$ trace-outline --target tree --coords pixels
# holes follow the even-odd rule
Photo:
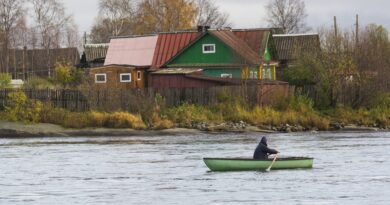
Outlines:
[[[55,83],[61,84],[62,87],[65,88],[68,86],[75,86],[81,84],[83,80],[83,76],[84,72],[81,70],[79,70],[72,66],[71,64],[67,63],[60,62],[56,64],[55,73]]]
[[[0,44],[2,44],[3,52],[2,50],[3,55],[2,56],[0,68],[0,73],[1,71],[5,72],[9,72],[9,51],[8,53],[10,43],[11,35],[11,31],[15,26],[20,19],[24,16],[25,11],[23,5],[24,7],[24,0],[0,0],[0,30],[2,39],[0,40]]]
[[[10,47],[13,48],[19,48],[28,47],[30,42],[31,32],[31,31],[27,24],[27,20],[25,16],[24,16],[17,21],[13,29],[11,29]]]
[[[130,26],[131,28],[131,21],[134,16],[134,7],[135,5],[134,0],[100,0],[99,6],[100,8],[100,13],[105,17],[110,20],[111,24],[111,31],[113,36],[116,36],[121,34],[124,30],[129,29]]]
[[[388,57],[390,54],[390,42],[388,32],[383,26],[371,24],[358,31],[358,36],[353,31],[337,29],[337,34],[334,28],[321,30],[321,50],[318,52],[311,52],[304,56],[300,56],[293,66],[289,67],[287,71],[287,80],[292,84],[299,86],[310,84],[315,92],[311,93],[315,99],[316,106],[322,108],[334,107],[338,105],[349,106],[356,108],[361,107],[368,107],[374,104],[377,98],[384,93],[389,92],[390,88],[388,81],[390,77],[390,61]],[[356,39],[359,35],[359,40]]]
[[[31,0],[33,8],[33,15],[35,23],[34,32],[36,35],[34,33],[33,43],[35,48],[36,41],[39,45],[40,43],[39,47],[46,49],[49,56],[50,48],[59,48],[66,43],[69,45],[70,43],[66,41],[74,38],[68,35],[66,30],[76,26],[72,20],[72,16],[66,14],[64,5],[61,0]],[[47,65],[48,76],[50,77],[52,75],[52,71],[50,63],[50,58],[48,58]]]
[[[100,0],[99,8],[99,15],[96,19],[91,31],[90,38],[93,43],[101,43],[108,42],[110,37],[114,36],[163,32],[189,29],[193,28],[197,25],[207,25],[218,28],[230,26],[228,19],[228,14],[220,12],[218,7],[213,0],[137,0]]]
[[[197,9],[195,4],[191,1],[187,0],[144,0],[140,3],[137,17],[137,21],[138,21],[136,30],[138,34],[152,33],[157,32],[167,32],[181,30],[185,29],[189,29],[193,27],[197,13]]]
[[[56,65],[55,72],[55,78],[56,82],[60,83],[63,87],[65,87],[70,83],[72,79],[72,74],[71,76],[72,71],[72,67],[66,64],[65,64],[60,63]]]
[[[267,21],[271,27],[277,27],[282,29],[284,33],[294,33],[303,32],[307,30],[306,22],[305,22],[307,15],[305,9],[305,3],[301,0],[270,0],[266,6],[267,14]]]
[[[114,36],[127,35],[132,34],[135,20],[135,15],[136,5],[135,0],[100,0],[99,5],[99,15],[96,19],[94,24],[92,28],[90,37],[93,43],[97,43],[108,42],[110,37]]]
[[[38,32],[40,45],[41,47],[46,49],[53,48],[57,48],[61,47],[64,32],[68,26],[69,22],[71,22],[71,16],[65,13],[65,8],[63,4],[60,0],[31,0],[33,7],[34,16],[35,24],[35,31]]]
[[[69,22],[65,29],[64,34],[64,45],[67,47],[79,47],[81,44],[81,38],[79,34],[79,30],[73,19],[74,18],[70,18]]]
[[[222,13],[220,12],[218,7],[213,0],[196,0],[195,3],[197,10],[196,25],[210,26],[215,28],[219,28],[228,27],[232,25],[229,21],[229,15],[226,13]]]

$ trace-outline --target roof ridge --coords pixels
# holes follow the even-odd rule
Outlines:
[[[275,29],[279,29],[277,28],[248,28],[246,29],[230,29],[233,31],[269,31]]]
[[[304,33],[300,34],[273,34],[273,37],[292,37],[307,36],[317,36],[320,34],[316,33]]]
[[[119,36],[115,36],[109,38],[111,39],[115,39],[130,38],[134,38],[145,37],[149,37],[156,36],[159,34],[157,33],[153,34],[149,34],[139,35],[135,35]]]

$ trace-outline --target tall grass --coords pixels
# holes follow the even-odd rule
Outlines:
[[[192,123],[197,122],[203,122],[218,121],[220,120],[218,115],[219,114],[214,112],[210,109],[208,107],[185,103],[175,108],[170,108],[165,111],[164,112],[168,119],[172,121],[173,122],[178,123],[186,127],[188,127],[192,125]]]
[[[217,122],[230,121],[235,122],[244,121],[253,125],[259,126],[264,125],[279,126],[287,124],[292,125],[298,125],[310,128],[317,128],[323,130],[328,130],[330,122],[328,118],[323,116],[314,110],[312,101],[305,97],[292,97],[276,107],[259,106],[251,107],[243,104],[237,101],[231,101],[209,106],[204,106],[185,104],[168,110],[168,115],[169,119],[177,123],[180,123],[188,126],[195,122]]]
[[[114,113],[92,111],[79,113],[53,107],[49,104],[43,106],[42,103],[28,99],[24,93],[20,91],[10,95],[4,111],[0,115],[0,119],[11,121],[39,122],[57,124],[69,128],[105,127],[108,128],[157,129],[165,129],[177,126],[182,127],[193,127],[194,124],[203,122],[210,123],[235,122],[244,121],[252,125],[259,126],[272,126],[279,127],[288,124],[292,126],[301,126],[308,129],[317,128],[320,130],[328,130],[330,122],[338,122],[344,124],[355,124],[363,126],[374,126],[387,128],[390,127],[390,96],[384,96],[374,105],[370,108],[363,108],[355,109],[339,106],[333,109],[319,112],[314,109],[312,100],[304,96],[292,96],[276,105],[272,106],[249,106],[237,100],[223,99],[214,105],[204,106],[185,103],[179,106],[171,108],[167,108],[161,103],[155,103],[148,112],[144,112],[142,115],[125,112],[112,112]]]
[[[55,108],[48,106],[44,106],[46,107],[44,111],[41,116],[41,122],[47,123],[51,123],[61,125],[67,128],[82,128],[95,127],[118,128],[146,129],[146,126],[140,116],[125,112],[119,112],[109,113],[92,111],[90,112],[71,112],[63,109]]]

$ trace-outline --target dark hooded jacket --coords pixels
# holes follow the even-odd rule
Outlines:
[[[278,152],[277,150],[268,148],[267,142],[267,138],[265,137],[263,137],[260,142],[255,151],[254,154],[253,158],[256,159],[268,159],[268,155],[271,154],[277,154]]]

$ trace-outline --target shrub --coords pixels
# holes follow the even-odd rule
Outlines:
[[[207,122],[213,119],[214,112],[212,114],[211,110],[206,108],[202,106],[191,104],[185,103],[177,107],[168,109],[168,111],[166,111],[168,118],[174,122],[184,124],[185,126],[189,126],[194,122]]]
[[[73,69],[70,65],[63,63],[57,63],[55,69],[55,81],[60,84],[64,87],[66,87],[72,80],[72,69]]]
[[[6,73],[0,73],[0,88],[6,88],[10,87],[11,81],[12,78],[10,74]]]
[[[19,121],[36,123],[40,121],[40,117],[41,111],[43,107],[42,103],[38,101],[28,99],[24,92],[20,91],[19,91],[8,94],[8,96],[5,108],[5,119],[11,121]]]
[[[120,128],[146,129],[146,127],[144,123],[139,116],[136,116],[126,112],[121,112],[109,113],[92,111],[90,112],[71,112],[63,109],[55,108],[51,106],[47,106],[43,111],[41,121],[47,123],[51,123],[61,125],[67,128],[76,128],[97,127]]]
[[[32,77],[24,84],[24,88],[35,89],[45,89],[50,88],[50,89],[55,87],[52,82],[47,79],[38,77]]]
[[[88,113],[69,112],[65,115],[62,125],[65,127],[70,128],[77,128],[77,129],[89,127],[93,126],[90,114]]]
[[[107,119],[108,114],[103,112],[104,113],[100,112],[99,112],[94,111],[90,112],[90,115],[91,125],[95,127],[104,127],[106,119]]]
[[[84,73],[84,71],[80,69],[77,69],[70,64],[68,63],[60,62],[56,64],[55,71],[54,79],[56,84],[60,84],[63,88],[65,88],[69,86],[76,86],[82,84]]]
[[[41,122],[46,123],[50,123],[55,124],[62,125],[66,116],[66,115],[70,112],[64,109],[56,108],[55,108],[50,104],[45,104],[45,105],[43,108],[41,115]]]
[[[300,112],[310,112],[314,110],[313,107],[314,103],[313,100],[308,97],[304,95],[291,95],[285,100],[279,102],[276,106],[277,109],[280,110],[294,110]]]
[[[129,113],[123,112],[114,112],[116,113],[109,114],[107,119],[105,121],[105,125],[110,128],[129,128],[140,129],[144,129],[147,127],[146,126],[140,117],[133,115]]]
[[[373,119],[369,116],[370,112],[367,109],[361,108],[355,110],[350,107],[344,106],[337,106],[334,110],[328,111],[328,115],[330,115],[333,121],[339,122],[345,124],[352,124],[363,125],[367,126],[374,123]]]
[[[152,117],[152,128],[157,130],[166,129],[172,128],[174,125],[172,121],[168,119],[165,118],[167,117],[162,118],[156,113],[154,113]]]

